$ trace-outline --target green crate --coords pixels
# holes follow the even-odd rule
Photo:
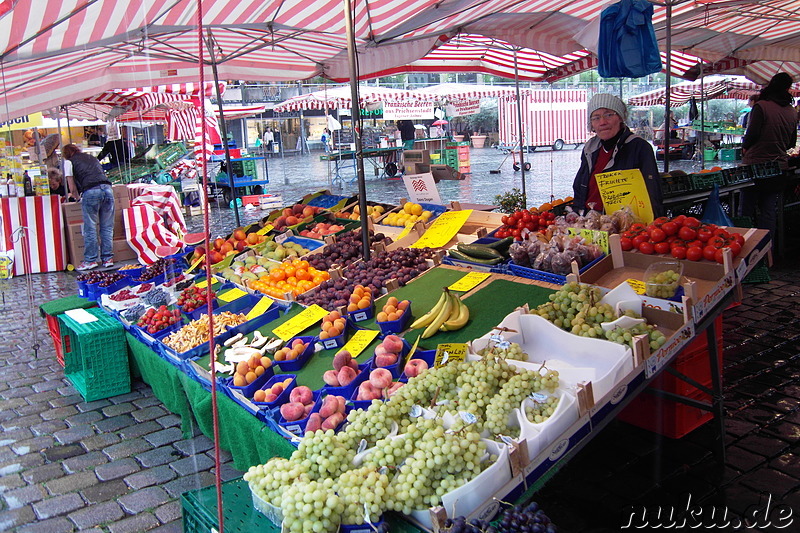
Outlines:
[[[171,143],[163,147],[154,158],[156,163],[160,168],[165,169],[170,167],[187,154],[186,146],[181,142],[177,142],[175,143]]]
[[[130,392],[130,373],[124,329],[120,323],[98,307],[85,310],[98,320],[82,324],[64,314],[58,316],[61,334],[61,343],[64,356],[66,376],[87,402],[98,400]]]
[[[717,150],[715,149],[704,149],[704,161],[712,161],[716,159],[717,155]]]
[[[752,177],[751,169],[749,165],[744,165],[721,170],[726,184],[729,185],[750,181]]]
[[[713,185],[724,186],[725,181],[721,171],[714,172],[691,174],[690,177],[692,190],[705,190],[713,188]]]
[[[781,175],[782,172],[779,164],[776,160],[764,163],[755,163],[751,165],[752,169],[753,178],[757,179],[761,179],[775,177]]]
[[[719,150],[719,159],[722,161],[734,161],[738,159],[737,150],[736,148],[724,148]]]
[[[257,531],[264,532],[279,532],[280,528],[275,526],[263,515],[253,509],[251,492],[246,482],[240,478],[222,483],[223,516],[225,532],[240,533]],[[216,487],[212,486],[186,492],[181,495],[184,533],[211,533],[212,527],[218,531]]]
[[[662,176],[661,186],[662,188],[662,194],[666,196],[670,196],[684,193],[690,190],[690,180],[688,175],[670,175],[668,176]]]

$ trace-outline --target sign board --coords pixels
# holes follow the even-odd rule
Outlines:
[[[441,205],[442,203],[433,175],[430,173],[414,174],[403,176],[403,180],[406,187],[409,199],[415,203],[431,203]]]
[[[454,117],[465,116],[480,113],[480,98],[475,98],[473,99],[466,99],[452,102],[447,105],[447,114],[450,118]]]
[[[38,112],[39,113],[34,113],[13,119],[9,121],[0,123],[0,128],[16,130],[25,129],[36,127],[42,127],[43,123],[43,118],[42,113]]]
[[[403,101],[401,102],[383,102],[383,120],[409,120],[434,119],[434,102],[412,101]]]
[[[627,205],[631,208],[638,219],[647,224],[653,221],[654,217],[649,195],[642,173],[639,169],[633,169],[601,173],[597,173],[596,178],[605,211],[611,213]]]

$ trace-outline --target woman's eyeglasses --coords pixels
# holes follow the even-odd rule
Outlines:
[[[590,117],[591,122],[595,122],[600,121],[602,117],[603,118],[607,120],[609,120],[613,118],[618,115],[614,112],[610,112],[599,115],[594,115]]]

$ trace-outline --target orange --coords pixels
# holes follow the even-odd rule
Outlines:
[[[272,270],[269,275],[272,280],[277,281],[281,281],[285,279],[286,277],[286,273],[282,270],[279,268]]]
[[[296,278],[300,280],[310,280],[311,276],[306,269],[300,268],[298,268],[295,274]]]
[[[307,260],[300,260],[297,266],[300,268],[307,269],[311,268]]]
[[[289,264],[285,264],[284,268],[283,269],[287,277],[290,277],[295,275],[296,269],[295,267]]]
[[[298,281],[298,279],[294,276],[289,276],[286,281],[289,285],[294,286],[296,286]]]

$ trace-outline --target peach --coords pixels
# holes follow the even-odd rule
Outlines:
[[[290,394],[290,402],[298,402],[304,404],[304,405],[313,404],[313,395],[312,391],[309,387],[305,386],[298,386],[293,389]]]
[[[376,357],[381,356],[387,355],[389,352],[386,347],[383,343],[380,343],[375,349],[374,353]]]
[[[421,359],[412,359],[406,363],[404,370],[405,374],[409,377],[416,377],[421,373],[429,368],[427,362]]]
[[[250,369],[248,363],[244,361],[239,361],[241,362],[237,363],[236,372],[244,376],[248,373]]]
[[[290,208],[292,209],[292,213],[296,215],[301,215],[306,207],[304,204],[295,204]]]
[[[354,369],[358,374],[359,371],[358,362],[354,359],[350,361],[350,365],[349,366]]]
[[[369,381],[364,381],[359,387],[358,391],[357,400],[362,401],[367,401],[375,399],[380,399],[381,395],[380,389],[376,389]]]
[[[296,421],[304,418],[305,407],[302,403],[298,402],[291,402],[285,404],[281,406],[280,411],[282,417],[287,421]]]
[[[378,367],[384,367],[396,364],[398,359],[398,355],[394,353],[390,353],[382,355],[376,355],[375,360],[375,365]]]
[[[278,398],[278,396],[270,392],[266,394],[264,399],[264,403],[270,403],[275,402]]]
[[[340,382],[338,379],[336,370],[327,370],[323,375],[323,380],[326,385],[330,386],[337,387],[341,386]]]
[[[298,346],[305,346],[305,342],[301,339],[297,338],[292,341],[291,346],[292,348],[296,348]]]
[[[236,373],[233,378],[233,385],[236,387],[243,387],[247,385],[247,383],[244,375],[239,373]]]
[[[266,395],[266,391],[260,389],[256,391],[255,392],[253,398],[254,402],[264,402]]]
[[[344,420],[344,414],[336,412],[326,419],[322,424],[321,429],[326,430],[330,429],[335,430]]]
[[[310,414],[314,406],[313,404],[307,404],[309,405],[305,405],[304,409],[303,418],[307,418]]]
[[[283,383],[274,383],[270,389],[271,393],[276,395],[277,396],[281,394],[285,389],[283,385]]]
[[[358,374],[356,370],[349,366],[344,366],[339,371],[337,375],[337,380],[340,386],[346,387],[352,383],[356,378]],[[327,371],[330,372],[336,372],[334,371]]]
[[[346,413],[346,403],[347,399],[342,396],[333,396],[337,399],[338,403],[338,411],[342,413]]]
[[[338,411],[339,401],[333,396],[326,396],[320,409],[319,413],[322,418],[327,418]]]
[[[378,389],[382,389],[386,388],[390,386],[392,382],[392,376],[390,371],[383,368],[377,368],[370,373],[369,379],[369,383],[374,387]]]
[[[400,388],[404,386],[404,383],[400,382],[395,382],[388,388],[387,395],[388,397],[392,397]]]
[[[400,353],[403,348],[403,343],[401,338],[396,335],[389,335],[383,340],[383,344],[387,351],[394,353]]]
[[[322,425],[323,421],[323,417],[318,413],[312,413],[307,423],[305,431],[306,433],[310,432],[314,432],[320,429]]]
[[[334,369],[338,372],[345,366],[350,366],[350,362],[352,361],[352,356],[347,350],[343,350],[334,355],[333,364]]]

